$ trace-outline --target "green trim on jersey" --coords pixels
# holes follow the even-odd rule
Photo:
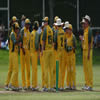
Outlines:
[[[47,28],[45,26],[43,33],[43,35],[42,40],[45,41],[46,41],[47,33]]]
[[[89,28],[88,39],[88,43],[91,43],[93,35],[92,30],[93,29]]]

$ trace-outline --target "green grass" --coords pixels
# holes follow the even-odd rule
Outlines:
[[[39,99],[44,100],[100,100],[100,76],[99,78],[100,74],[100,57],[98,56],[94,56],[93,60],[94,58],[96,59],[94,63],[93,69],[94,81],[94,91],[90,92],[86,91],[81,91],[81,88],[84,84],[84,76],[83,69],[82,65],[76,65],[76,75],[77,89],[80,91],[72,92],[66,92],[60,93],[62,92],[56,93],[44,93],[38,92],[40,93],[32,92],[24,92],[26,93],[21,92],[17,93],[19,92],[13,93],[0,93],[0,100],[12,100],[10,99],[15,100],[23,100],[21,99],[28,100],[26,99],[31,100],[41,100]],[[3,86],[4,88],[5,79],[6,81],[7,73],[8,69],[9,61],[8,51],[2,50],[0,50],[0,91],[4,91]],[[41,86],[41,68],[42,67],[38,66],[38,85]],[[21,71],[20,64],[19,67],[19,83],[21,86],[21,74],[20,69]],[[95,51],[95,54],[99,55],[97,54],[99,53],[96,53],[100,51]],[[66,78],[65,80],[65,86],[66,84]],[[81,55],[80,57],[80,58],[82,62]],[[82,64],[81,62],[80,64]]]

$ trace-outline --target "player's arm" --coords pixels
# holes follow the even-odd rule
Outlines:
[[[88,59],[90,59],[90,53],[91,47],[92,35],[92,31],[93,30],[89,29],[88,40]]]
[[[41,51],[41,36],[43,35],[39,34],[39,51]]]
[[[54,49],[57,50],[57,30],[54,35]]]
[[[74,34],[73,36],[73,50],[75,53],[76,45],[76,38]]]
[[[39,38],[39,34],[40,33],[36,32],[35,43],[36,52],[38,49],[39,51],[39,40],[40,42]]]
[[[24,33],[24,29],[25,28],[21,29],[20,34],[21,38],[20,36],[21,40],[20,38],[20,48],[22,48],[23,53],[25,56],[25,51],[23,47],[23,39]]]
[[[14,52],[14,48],[17,43],[18,45],[18,41],[17,41],[13,32],[11,32],[11,39],[13,43],[12,52]]]
[[[45,50],[45,44],[47,35],[46,31],[47,33],[47,29],[45,28],[44,28],[42,40],[43,42],[42,49],[42,53],[43,55],[43,50]]]
[[[15,37],[14,33],[12,31],[11,36],[11,40],[12,40],[14,45],[18,43],[18,42]]]
[[[8,42],[10,45],[10,38],[11,30],[13,29],[10,28],[8,32]]]

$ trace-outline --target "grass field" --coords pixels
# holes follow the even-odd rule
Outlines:
[[[8,64],[9,66],[8,61],[9,63],[8,51],[0,50],[0,100],[23,100],[21,99],[28,100],[26,99],[31,100],[41,100],[39,99],[44,100],[52,100],[50,99],[55,100],[100,100],[100,76],[99,78],[100,74],[100,56],[94,56],[94,64],[93,68],[94,80],[94,87],[92,92],[86,91],[82,91],[81,88],[84,84],[84,79],[83,68],[80,62],[79,65],[77,61],[76,69],[77,67],[76,72],[77,89],[79,90],[76,91],[70,92],[72,91],[67,92],[63,92],[51,93],[33,92],[7,92],[3,89],[7,74],[8,68]],[[41,86],[41,68],[42,67],[38,66],[38,85]],[[21,86],[21,79],[20,64],[19,66],[19,82]],[[77,59],[79,59],[78,56]],[[97,54],[97,51],[96,52]],[[98,60],[95,60],[96,59]],[[66,82],[65,83],[66,85]]]

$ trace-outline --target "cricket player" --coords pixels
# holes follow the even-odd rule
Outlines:
[[[11,32],[14,32],[13,26],[15,22],[19,21],[18,20],[16,16],[13,16],[11,20],[11,21],[10,25],[11,24],[8,34],[8,46],[10,46],[10,36]],[[9,55],[10,57],[10,52],[11,50],[9,50]],[[9,67],[11,65],[9,61]],[[8,48],[10,49],[10,47]]]
[[[39,22],[37,21],[35,21],[33,26],[33,30],[30,36],[30,52],[32,67],[32,91],[37,91],[38,90],[37,83],[38,83],[37,80],[37,71],[38,65],[37,67],[38,62],[37,64],[38,56],[39,42],[39,33],[37,31],[39,26]]]
[[[53,32],[49,25],[48,24],[48,17],[44,17],[43,20],[44,24],[44,28],[42,40],[43,40],[42,52],[44,59],[44,63],[45,77],[45,89],[44,87],[43,91],[48,91],[49,85],[49,80],[48,80],[50,77],[50,91],[54,91],[53,86],[53,73],[54,63],[54,59],[53,44]]]
[[[21,35],[21,39],[20,48],[21,46],[20,51],[20,58],[21,66],[22,80],[22,85],[23,89],[26,89],[24,90],[29,89],[30,89],[30,52],[29,48],[30,34],[30,30],[29,32],[30,25],[31,23],[29,19],[27,18],[25,21],[25,27],[22,28],[20,33]],[[25,76],[25,70],[26,72],[26,79]]]
[[[67,64],[67,85],[66,90],[70,90],[71,89],[75,90],[76,88],[76,76],[75,61],[75,51],[76,45],[75,36],[72,31],[72,25],[67,23],[67,25],[65,22],[64,30],[65,28],[66,40],[65,38],[66,42],[65,41],[66,45],[65,43],[66,51],[67,60],[66,58],[67,62],[66,60]]]
[[[42,24],[41,29],[42,29],[40,37],[40,61],[42,74],[42,87],[44,90],[45,86],[45,76],[44,63],[44,58],[42,54],[42,50],[43,42],[42,40],[44,27],[44,22],[42,22]]]
[[[19,24],[16,22],[14,23],[12,29],[13,27],[13,32],[10,33],[10,47],[9,45],[10,49],[9,48],[10,52],[9,59],[10,63],[8,72],[7,79],[5,85],[5,89],[8,90],[9,90],[9,84],[11,80],[11,83],[10,88],[15,91],[19,90],[18,77],[18,66],[19,68],[18,63],[18,50],[19,36],[18,37],[19,31]]]
[[[62,28],[63,23],[62,23],[60,18],[58,18],[56,23],[55,24],[57,27],[57,32],[56,30],[54,41],[55,45],[57,45],[57,53],[59,64],[59,77],[58,86],[60,91],[63,91],[64,89],[64,80],[65,76],[64,78],[65,74],[65,70],[64,61],[64,56],[65,42],[65,34],[63,29]]]
[[[10,23],[10,29],[8,35],[9,37],[10,35],[10,33],[13,32],[13,24],[18,21],[17,17],[15,16],[13,16]]]
[[[53,27],[52,29],[54,34],[56,32],[57,28],[58,27],[54,24],[56,23],[58,18],[60,17],[56,16],[55,15]]]
[[[9,50],[13,48],[10,48],[10,43],[11,33],[14,32],[13,26],[16,21],[17,23],[17,17],[15,16],[13,16],[11,20],[11,25],[10,29],[8,33],[8,41],[9,53],[9,68],[13,67],[12,66],[12,62],[11,59],[10,55],[11,57],[11,50]],[[10,73],[11,75],[10,71],[8,75],[9,75],[8,78],[9,76],[8,80],[9,78],[8,82],[9,81],[11,80],[11,76]]]
[[[90,24],[91,20],[89,16],[87,14],[82,20],[81,25],[82,23],[82,27],[84,30],[84,35],[82,36],[80,36],[81,42],[82,40],[83,54],[83,64],[85,79],[85,85],[82,89],[88,90],[91,91],[93,87],[93,76],[92,63],[92,59],[93,45],[93,36],[92,31],[90,27]]]
[[[55,47],[54,52],[54,61],[55,65],[54,66],[53,72],[54,84],[53,82],[54,85],[54,89],[56,86],[56,65],[57,55],[57,51],[55,46],[54,49]],[[57,30],[57,26],[55,24],[56,23],[58,18],[60,17],[56,16],[55,16],[54,20],[54,24],[52,30],[53,30],[53,42],[54,40],[54,36]]]

